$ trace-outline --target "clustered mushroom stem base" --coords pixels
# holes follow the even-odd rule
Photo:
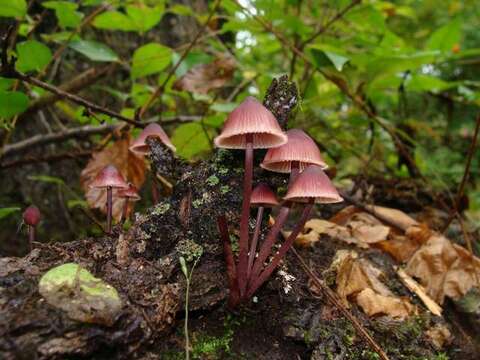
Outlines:
[[[280,210],[275,223],[269,232],[262,245],[258,256],[254,263],[253,268],[251,272],[250,278],[250,282],[257,277],[261,270],[265,261],[271,253],[271,250],[282,227],[286,221],[288,217],[290,210],[290,204],[287,204],[287,206],[282,206]]]
[[[260,206],[257,211],[257,216],[255,228],[251,244],[250,243],[250,248],[248,262],[247,279],[249,279],[251,275],[253,264],[255,257],[258,240],[261,228],[262,218],[263,220],[264,207]]]
[[[247,293],[246,298],[251,297],[256,290],[265,282],[276,268],[281,260],[286,254],[303,228],[305,224],[308,219],[314,203],[313,200],[308,204],[306,205],[304,209],[301,217],[299,221],[292,232],[287,239],[281,246],[279,250],[275,255],[272,260],[258,277],[252,278],[252,282]]]
[[[239,253],[237,270],[238,284],[241,298],[245,294],[247,282],[248,254],[249,230],[250,199],[251,198],[253,174],[253,137],[250,133],[246,138],[247,145],[245,151],[245,164],[244,183],[242,207],[240,226]]]
[[[112,227],[112,187],[110,186],[108,187],[107,188],[107,227],[106,231],[109,235],[111,233]]]

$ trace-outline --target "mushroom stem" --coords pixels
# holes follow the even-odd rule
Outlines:
[[[247,279],[248,281],[250,278],[251,272],[252,270],[253,262],[255,258],[256,251],[259,235],[260,233],[262,220],[264,211],[264,207],[260,206],[257,211],[257,216],[255,228],[252,240],[250,247],[250,251],[248,260]]]
[[[293,161],[291,164],[291,170],[289,180],[289,186],[294,182],[300,172],[300,168],[299,163],[298,161]]]
[[[242,207],[240,226],[239,253],[237,272],[240,295],[243,296],[245,292],[247,283],[248,250],[249,230],[249,223],[250,205],[252,188],[253,168],[253,134],[246,134],[245,164],[244,183]]]
[[[109,186],[107,188],[107,228],[106,230],[108,234],[110,234],[112,229],[112,188],[113,187]]]
[[[250,283],[254,283],[256,278],[260,272],[266,259],[267,259],[271,252],[271,250],[280,231],[286,220],[287,220],[290,209],[290,205],[288,203],[287,206],[282,206],[278,215],[275,223],[269,232],[267,236],[260,249],[258,258],[256,259],[252,270],[250,276]]]
[[[299,234],[303,229],[305,224],[308,219],[314,204],[314,199],[311,199],[309,203],[305,207],[303,211],[302,215],[299,221],[292,232],[287,239],[282,245],[272,260],[258,277],[254,278],[251,285],[248,290],[246,297],[247,298],[251,297],[260,286],[267,280],[278,265],[280,261],[286,254]],[[275,225],[278,223],[276,221]]]
[[[29,247],[31,252],[33,249],[33,243],[35,240],[35,226],[29,225],[28,226]]]
[[[218,229],[222,239],[223,245],[224,254],[226,263],[227,275],[229,283],[230,296],[229,297],[228,306],[233,309],[239,302],[239,291],[236,271],[234,258],[231,246],[227,222],[225,216],[223,215],[218,217],[217,218],[217,223]]]
[[[127,196],[124,200],[124,204],[123,206],[121,219],[121,223],[124,224],[127,218],[128,207],[129,203],[129,199]]]

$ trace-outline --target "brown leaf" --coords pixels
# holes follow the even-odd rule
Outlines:
[[[361,242],[368,244],[376,243],[382,241],[386,240],[390,232],[390,228],[384,225],[372,215],[362,212],[353,215],[350,219],[348,226],[351,230],[352,236]]]
[[[92,158],[82,172],[80,178],[81,185],[84,191],[88,205],[92,208],[99,208],[102,212],[106,213],[106,191],[102,189],[91,189],[89,186],[97,174],[106,166],[110,164],[114,165],[127,181],[132,182],[139,190],[145,179],[145,164],[144,159],[136,155],[129,151],[130,138],[125,138],[117,141],[110,146],[103,150],[93,154]],[[113,219],[120,220],[124,200],[116,196],[116,189],[113,192]]]
[[[383,276],[383,272],[366,259],[358,258],[358,254],[354,251],[346,250],[339,250],[336,255],[332,264],[331,268],[335,269],[337,274],[336,281],[337,287],[336,291],[343,302],[348,308],[349,304],[349,299],[357,302],[368,315],[377,315],[381,314],[388,315],[395,318],[404,318],[415,312],[415,307],[408,300],[400,298],[394,295],[386,285],[380,280]]]
[[[412,257],[407,264],[406,272],[413,277],[417,278],[424,287],[429,295],[440,304],[442,304],[446,295],[455,300],[463,297],[473,286],[479,286],[480,272],[480,259],[471,255],[467,250],[457,245],[452,244],[448,239],[439,234],[433,234],[426,243],[419,248]]]
[[[388,315],[395,319],[405,319],[411,314],[415,312],[415,306],[410,303],[407,299],[390,296],[381,295],[375,292],[371,288],[366,288],[357,295],[356,300],[358,304],[367,315],[371,316]]]
[[[195,66],[174,83],[173,88],[177,90],[183,90],[194,93],[203,94],[207,94],[210,90],[220,88],[232,79],[235,66],[234,60],[230,57],[221,57],[208,64],[203,64]]]
[[[453,339],[453,336],[448,328],[445,324],[438,324],[428,329],[425,333],[429,341],[437,350],[441,350],[445,345],[449,345]]]

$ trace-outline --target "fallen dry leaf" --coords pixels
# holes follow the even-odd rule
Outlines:
[[[361,212],[353,215],[350,219],[347,226],[351,229],[352,236],[361,242],[367,244],[371,244],[386,240],[390,232],[390,228],[384,225],[377,219],[373,216],[367,213]]]
[[[406,299],[402,299],[398,297],[380,280],[383,276],[383,272],[366,259],[360,258],[355,251],[347,250],[338,250],[330,268],[336,271],[336,281],[337,287],[336,291],[345,306],[349,306],[349,299],[356,302],[369,315],[387,315],[397,319],[403,319],[414,313],[417,309]]]
[[[220,88],[232,79],[235,66],[235,61],[230,57],[221,57],[208,64],[203,64],[195,66],[188,71],[178,80],[174,84],[173,88],[177,90],[183,90],[194,93],[201,94],[207,94],[210,90]]]
[[[405,270],[410,275],[418,279],[429,295],[440,304],[442,304],[446,296],[456,300],[463,296],[473,287],[479,285],[480,271],[480,259],[473,256],[465,249],[457,245],[452,244],[448,239],[439,234],[433,234],[426,243],[418,249],[408,262]]]
[[[432,233],[424,224],[422,224],[417,226],[415,225],[408,228],[404,235],[395,235],[390,237],[392,238],[375,244],[375,247],[380,249],[388,253],[401,263],[408,261],[412,256],[420,247],[423,244],[429,239]]]
[[[445,324],[436,324],[436,325],[427,330],[425,333],[429,341],[437,350],[441,350],[445,346],[450,344],[453,339],[453,336],[448,328]]]
[[[80,178],[81,185],[84,191],[88,205],[92,208],[99,208],[102,212],[106,213],[106,191],[102,189],[91,189],[89,186],[99,171],[110,164],[114,165],[127,181],[132,182],[139,190],[145,179],[145,164],[144,159],[136,155],[129,151],[130,138],[126,138],[117,141],[110,146],[99,152],[93,154],[92,158],[82,172]],[[113,192],[113,218],[118,221],[120,219],[124,200],[116,196],[116,189]],[[131,211],[131,206],[128,210]]]
[[[407,299],[389,296],[380,295],[369,288],[366,288],[359,293],[356,298],[357,303],[367,315],[371,316],[388,315],[395,319],[405,319],[411,314],[415,312],[415,306],[410,303]]]

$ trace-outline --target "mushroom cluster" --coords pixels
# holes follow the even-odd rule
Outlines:
[[[238,260],[234,263],[228,231],[228,227],[223,216],[218,222],[224,245],[230,291],[229,306],[235,306],[251,298],[257,289],[268,279],[292,245],[308,219],[315,203],[327,204],[343,201],[328,177],[323,171],[327,166],[313,140],[301,129],[293,129],[283,132],[273,114],[253,97],[247,97],[234,111],[230,113],[219,136],[215,138],[215,145],[220,148],[245,150],[245,166],[241,215]],[[280,204],[275,194],[267,184],[259,184],[252,190],[254,149],[268,149],[264,159],[260,166],[266,170],[290,174],[288,190]],[[289,215],[294,203],[303,204],[303,213],[289,237],[282,243],[277,253],[271,253],[279,234]],[[274,225],[269,230],[256,256],[258,241],[262,226],[263,208],[280,206]],[[249,227],[250,210],[252,206],[258,207],[257,218],[252,238],[250,240]],[[272,261],[265,263],[270,256]]]

